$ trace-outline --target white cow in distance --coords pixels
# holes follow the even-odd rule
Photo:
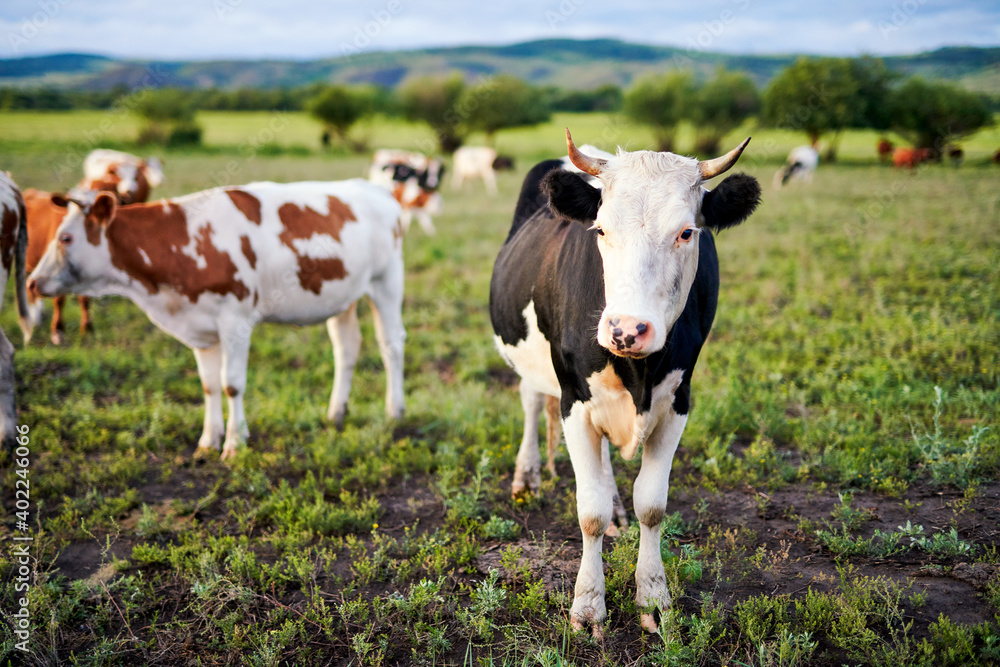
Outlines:
[[[807,145],[801,145],[791,150],[784,166],[776,172],[773,181],[773,186],[778,189],[792,181],[800,181],[811,184],[813,176],[818,164],[819,156],[817,149],[813,146]]]
[[[462,146],[455,151],[453,158],[452,190],[457,191],[461,189],[466,179],[481,178],[490,196],[494,196],[498,193],[494,165],[497,158],[497,152],[492,148],[484,146]]]

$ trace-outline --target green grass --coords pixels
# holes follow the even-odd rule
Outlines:
[[[345,429],[338,434],[323,423],[332,377],[332,355],[324,327],[261,326],[255,331],[245,404],[252,438],[233,466],[191,460],[201,428],[202,394],[192,354],[122,298],[101,299],[94,306],[96,332],[85,341],[75,335],[76,307],[68,307],[69,343],[58,349],[43,340],[22,348],[9,292],[0,323],[16,345],[20,422],[30,427],[34,564],[30,596],[34,664],[323,664],[990,665],[1000,660],[998,551],[1000,308],[997,171],[983,159],[1000,143],[995,129],[967,141],[965,167],[929,165],[911,174],[876,165],[873,133],[848,133],[841,142],[842,164],[821,166],[811,186],[771,190],[771,175],[798,135],[744,128],[727,137],[755,135],[742,165],[764,185],[764,204],[750,221],[718,238],[722,277],[719,314],[693,380],[694,407],[675,464],[662,552],[675,607],[663,613],[663,636],[641,634],[633,601],[636,529],[607,544],[609,618],[603,643],[573,633],[567,621],[579,551],[572,472],[564,450],[557,459],[560,479],[543,479],[543,497],[512,502],[508,490],[523,419],[511,376],[494,349],[486,305],[491,265],[507,231],[521,176],[537,159],[563,154],[566,124],[580,144],[648,146],[650,133],[598,114],[560,116],[545,126],[499,134],[497,146],[517,158],[517,170],[500,175],[500,195],[490,199],[478,182],[446,197],[435,238],[414,230],[406,240],[406,419],[395,425],[383,417],[384,378],[366,306],[361,309],[365,336]],[[167,181],[156,195],[174,195],[229,181],[331,179],[362,175],[366,157],[319,151],[314,123],[296,114],[268,139],[269,114],[202,114],[207,147],[163,152]],[[100,113],[20,114],[0,114],[0,157],[22,187],[65,188],[79,177],[54,173],[102,120]],[[380,120],[367,128],[372,146],[418,147],[429,131]],[[14,610],[14,563],[6,548],[0,558],[0,613]],[[3,538],[14,534],[14,472],[5,458],[3,477]],[[638,463],[615,460],[627,507]],[[20,664],[7,623],[2,624],[0,661]],[[129,143],[134,127],[126,118],[110,143],[146,154]]]

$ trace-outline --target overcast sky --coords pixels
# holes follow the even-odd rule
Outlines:
[[[740,0],[502,0],[456,3],[439,0],[357,0],[350,2],[235,0],[4,0],[0,5],[0,58],[67,52],[94,53],[122,57],[171,59],[258,58],[307,59],[342,55],[349,52],[479,44],[504,44],[543,38],[584,38],[609,37],[635,42],[733,53],[896,54],[915,53],[948,45],[1000,46],[1000,3],[996,0],[843,0],[831,2]]]

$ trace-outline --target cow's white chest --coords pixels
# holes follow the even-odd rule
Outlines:
[[[516,345],[508,345],[502,342],[500,336],[494,336],[496,346],[500,354],[522,379],[538,392],[558,398],[561,394],[560,386],[552,362],[552,354],[549,342],[538,328],[533,300],[527,306],[522,313],[528,329],[528,336]]]
[[[603,370],[588,377],[587,381],[592,397],[582,405],[593,428],[607,438],[610,443],[616,446],[624,459],[631,460],[640,447],[672,408],[673,396],[683,377],[683,370],[678,369],[668,374],[666,378],[654,387],[650,410],[642,413],[637,411],[632,397],[609,363]]]

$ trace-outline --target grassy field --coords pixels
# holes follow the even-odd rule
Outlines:
[[[999,170],[985,159],[1000,143],[996,129],[965,142],[967,163],[959,169],[933,164],[908,174],[876,164],[871,132],[844,135],[839,165],[821,165],[812,185],[773,191],[770,177],[789,148],[803,141],[794,134],[758,130],[740,165],[764,184],[764,204],[750,221],[718,238],[722,277],[719,314],[693,380],[694,407],[674,467],[662,552],[675,607],[664,613],[661,635],[642,634],[633,600],[637,528],[605,544],[609,616],[603,641],[573,633],[567,621],[580,549],[572,470],[564,450],[538,498],[515,503],[508,492],[522,425],[515,378],[493,349],[486,305],[491,264],[506,234],[522,176],[537,159],[564,154],[562,127],[569,124],[578,142],[646,148],[650,134],[605,116],[559,116],[549,125],[499,135],[498,148],[517,157],[516,171],[500,175],[500,195],[490,199],[478,182],[446,197],[435,238],[415,228],[406,239],[407,417],[397,424],[383,417],[384,378],[366,307],[361,309],[365,340],[343,432],[323,424],[333,373],[326,329],[260,326],[254,336],[246,402],[251,440],[234,464],[191,460],[202,423],[202,393],[192,354],[122,298],[95,303],[95,333],[81,340],[70,306],[68,344],[55,348],[43,333],[22,347],[9,292],[0,323],[16,345],[20,423],[30,428],[30,655],[14,649],[19,575],[13,465],[4,457],[0,566],[0,665],[335,665],[991,665],[1000,664],[1000,297]],[[227,182],[346,178],[364,173],[365,157],[318,151],[318,128],[303,116],[204,114],[206,148],[162,153],[168,181],[154,195],[173,195]],[[102,143],[128,148],[135,125],[98,114],[6,114],[0,114],[0,163],[23,187],[66,188],[79,177],[59,170],[88,148],[88,132],[104,132]],[[417,146],[430,135],[421,128],[381,120],[365,128],[373,146]],[[626,508],[638,466],[615,459]]]

